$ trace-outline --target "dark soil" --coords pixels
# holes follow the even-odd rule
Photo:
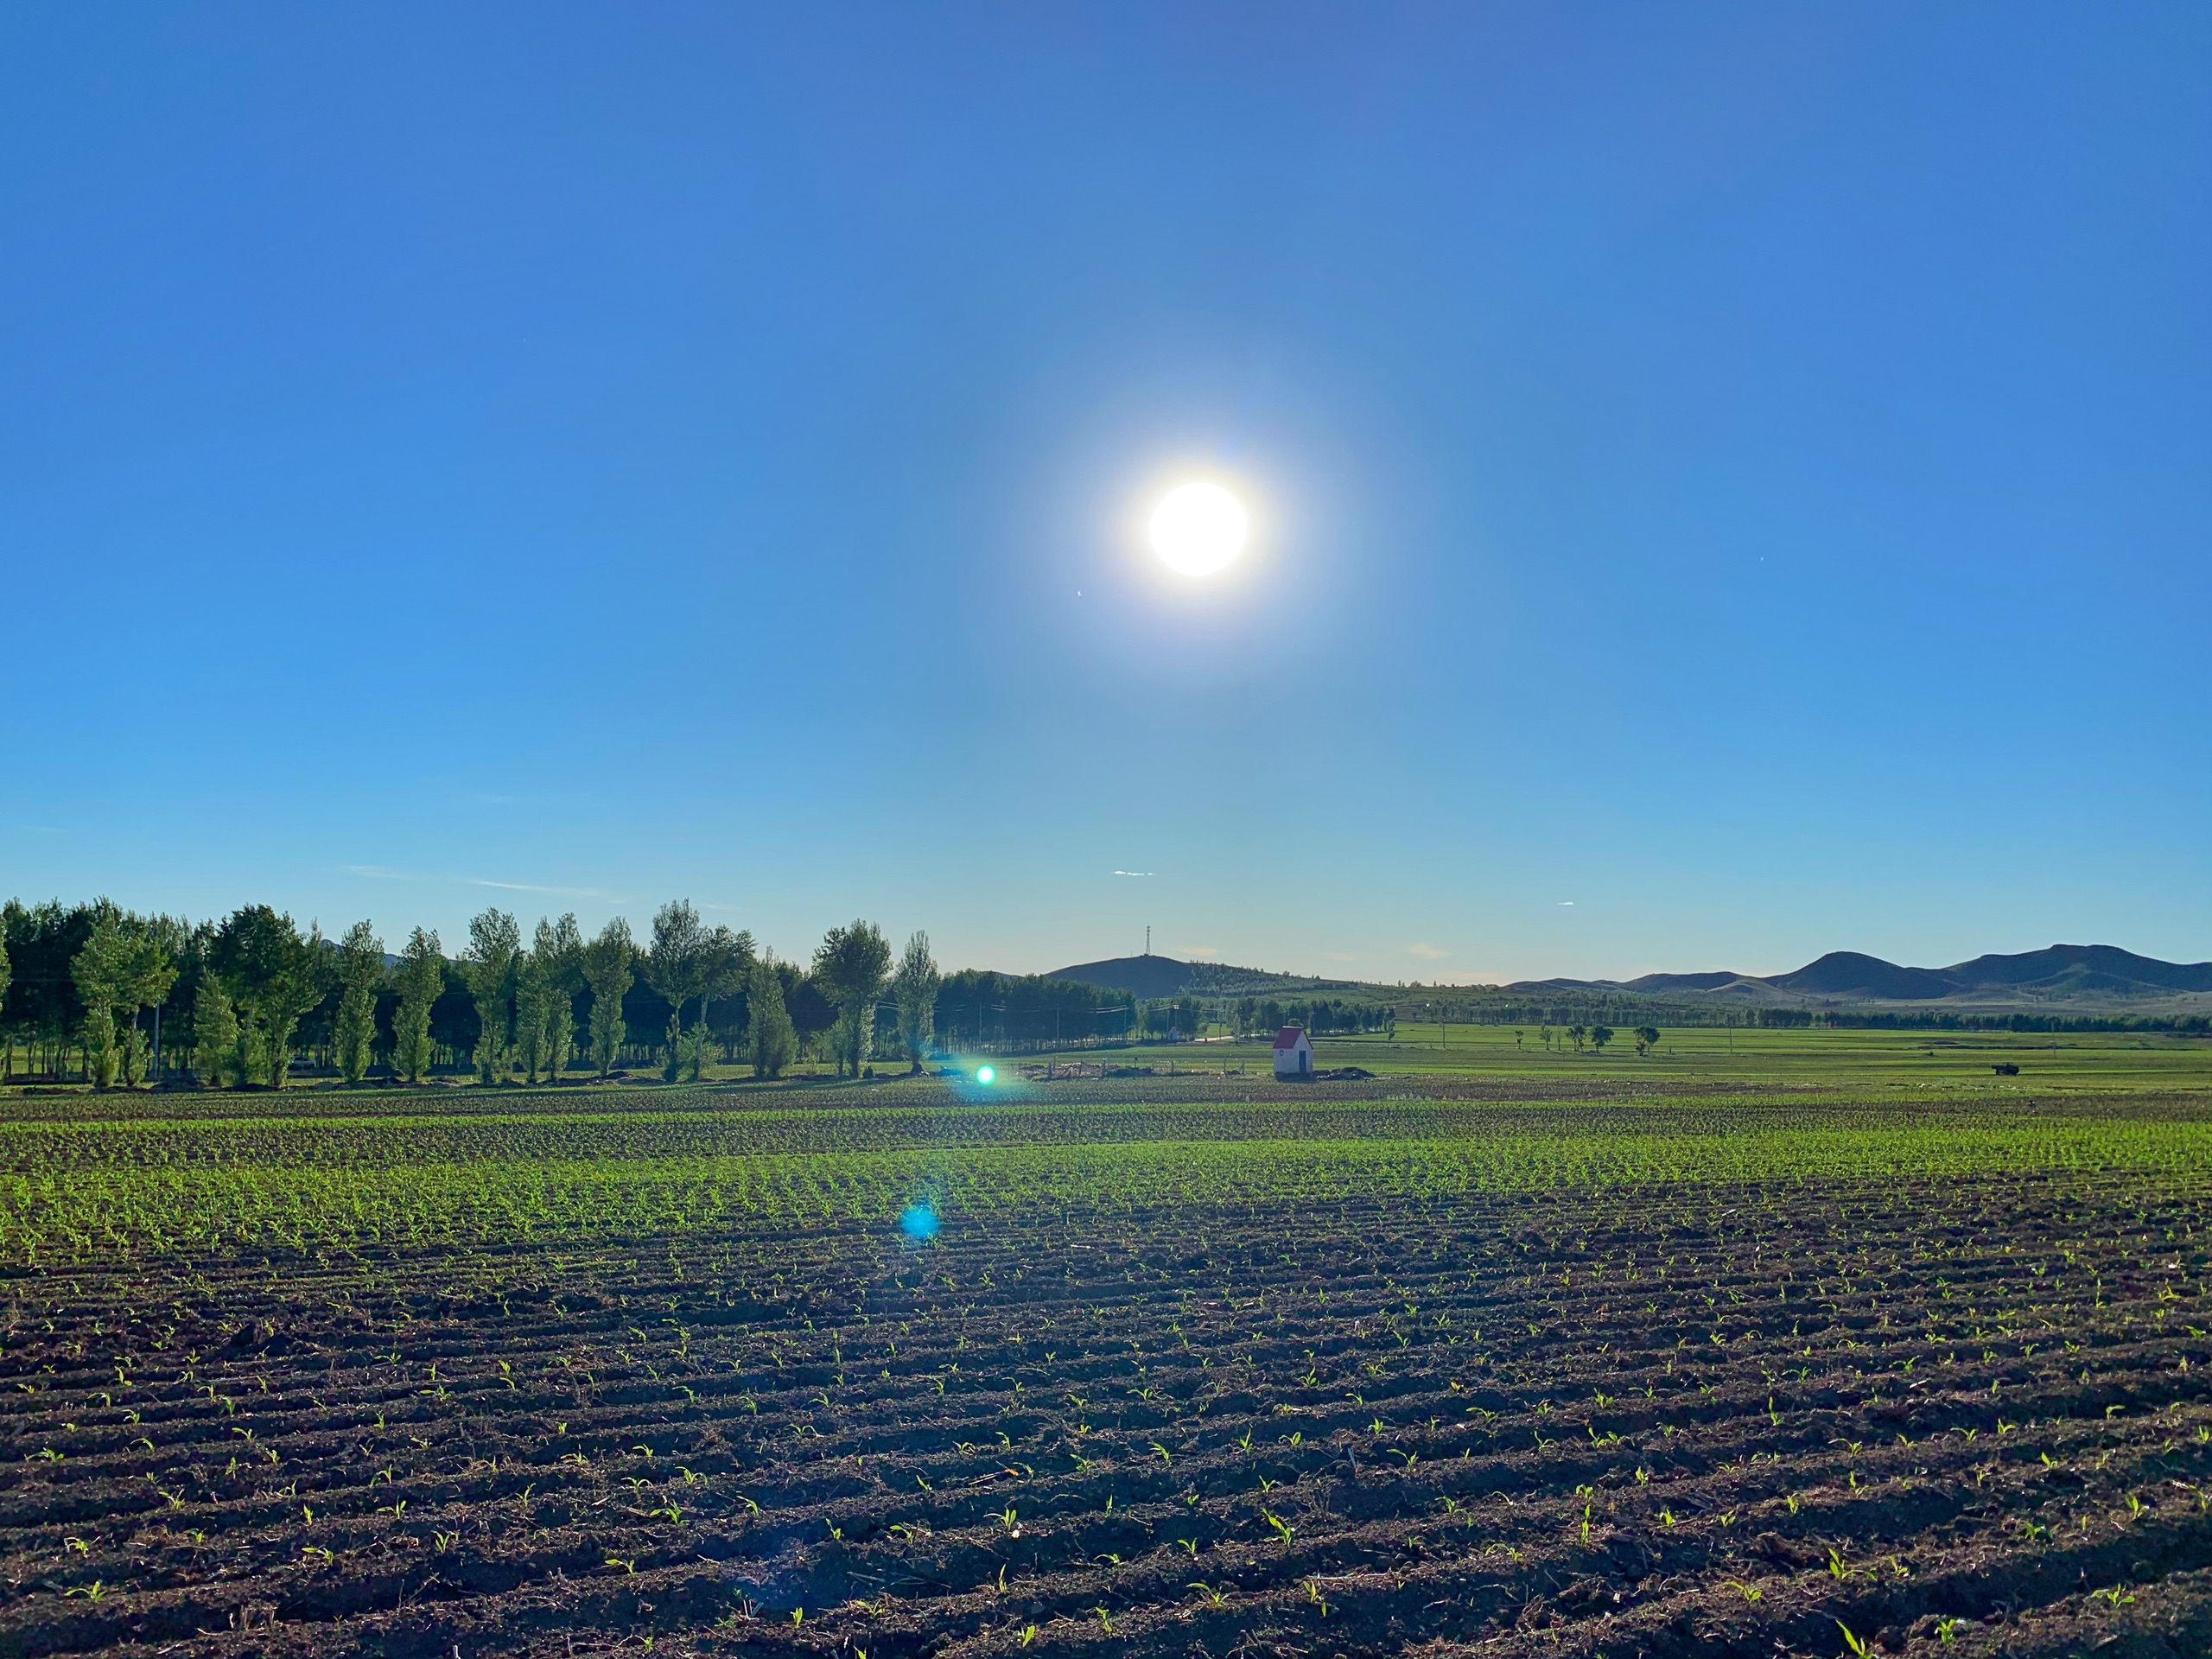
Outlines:
[[[1009,1229],[949,1215],[936,1244],[913,1248],[880,1224],[586,1250],[413,1253],[60,1269],[7,1281],[0,1367],[0,1653],[453,1655],[613,1651],[912,1656],[1052,1650],[1141,1654],[1837,1655],[1849,1634],[1876,1653],[2202,1655],[2212,1649],[2212,1431],[2201,1197],[2090,1177],[1875,1190],[1649,1189],[1277,1213],[1199,1209],[1046,1217]]]

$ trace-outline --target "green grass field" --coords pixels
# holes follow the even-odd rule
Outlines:
[[[1323,1037],[1315,1045],[1317,1067],[1357,1065],[1383,1075],[1465,1075],[1553,1079],[1581,1077],[1867,1087],[1881,1084],[1976,1085],[2031,1096],[2039,1089],[2212,1088],[2212,1038],[2152,1033],[2078,1033],[1684,1027],[1663,1030],[1656,1052],[1640,1058],[1624,1030],[1603,1054],[1573,1052],[1562,1033],[1548,1052],[1534,1027],[1513,1027],[1401,1023],[1397,1036]],[[1147,1047],[1142,1063],[1219,1066],[1222,1054],[1257,1071],[1268,1069],[1271,1053],[1265,1041]],[[1990,1071],[1993,1063],[2018,1064],[2020,1076],[1999,1079]]]
[[[2051,1089],[2212,1088],[2212,1036],[2160,1033],[2037,1033],[1694,1027],[1663,1028],[1658,1048],[1648,1057],[1636,1054],[1630,1033],[1621,1029],[1605,1052],[1573,1051],[1562,1030],[1548,1049],[1536,1027],[1401,1023],[1396,1038],[1372,1034],[1321,1037],[1315,1041],[1316,1065],[1323,1069],[1357,1065],[1382,1076],[1524,1077],[1553,1084],[1595,1079],[1606,1086],[1637,1082],[1872,1087],[1881,1084],[1978,1085],[2031,1096]],[[1271,1072],[1271,1050],[1266,1039],[1230,1041],[1217,1036],[1198,1043],[1138,1045],[1019,1059],[1152,1067],[1160,1071],[1237,1070],[1255,1077]],[[716,1081],[743,1081],[748,1067],[717,1066]],[[1990,1068],[1999,1062],[2020,1066],[2018,1077],[1998,1078]],[[827,1065],[799,1068],[826,1077]]]

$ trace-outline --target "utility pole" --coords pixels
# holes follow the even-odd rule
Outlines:
[[[1145,940],[1143,956],[1148,958],[1150,955],[1150,943],[1152,929],[1150,925],[1147,925],[1145,931]]]

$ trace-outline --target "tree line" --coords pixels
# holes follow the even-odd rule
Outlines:
[[[1234,1002],[1234,1028],[1238,1034],[1268,1034],[1287,1025],[1300,1026],[1315,1034],[1363,1033],[1382,1031],[1395,1036],[1399,1011],[1393,1006],[1345,999],[1254,998],[1247,995]]]
[[[1036,1049],[1196,1033],[1216,1022],[1243,1033],[1295,1022],[1329,1031],[1372,1028],[1382,1011],[1329,1001],[1142,1000],[1083,982],[972,970],[943,974],[919,931],[896,954],[880,927],[861,918],[830,930],[806,963],[781,960],[745,931],[709,925],[685,899],[662,906],[642,941],[619,918],[588,938],[572,914],[540,919],[527,938],[514,914],[490,907],[470,920],[466,943],[451,956],[435,931],[414,927],[394,952],[365,920],[331,938],[268,905],[245,906],[218,921],[137,914],[105,899],[80,906],[7,904],[0,912],[0,1080],[16,1077],[19,1055],[31,1076],[137,1087],[160,1068],[210,1087],[283,1087],[296,1066],[310,1065],[355,1083],[377,1075],[410,1083],[466,1067],[483,1082],[556,1080],[581,1070],[600,1077],[645,1064],[670,1081],[699,1077],[717,1056],[774,1078],[801,1060],[829,1060],[842,1077],[865,1075],[880,1054],[918,1069],[942,1041],[977,1049]]]
[[[283,1087],[303,1055],[356,1082],[378,1071],[409,1083],[464,1064],[484,1082],[558,1078],[582,1066],[601,1077],[648,1054],[668,1080],[700,1076],[715,1052],[777,1077],[804,1053],[833,1059],[840,1075],[860,1076],[885,1044],[918,1066],[931,1043],[942,976],[921,932],[896,957],[880,927],[861,919],[830,931],[804,966],[758,948],[750,933],[707,925],[688,900],[663,906],[644,942],[619,918],[587,939],[572,915],[541,919],[527,939],[514,915],[492,907],[471,919],[465,947],[449,957],[436,932],[415,927],[394,954],[365,921],[332,939],[269,906],[245,906],[217,922],[136,914],[105,899],[80,906],[8,904],[0,915],[0,1076],[14,1077],[20,1050],[32,1075],[78,1076],[100,1088],[146,1082],[160,1045],[165,1070],[187,1072],[205,1087]]]

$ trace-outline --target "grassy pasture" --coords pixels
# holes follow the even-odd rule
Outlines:
[[[1838,1085],[1862,1089],[1885,1084],[1980,1085],[2019,1094],[2070,1088],[2212,1087],[2212,1037],[2156,1033],[2082,1033],[1686,1027],[1665,1028],[1656,1052],[1639,1058],[1624,1028],[1603,1053],[1573,1052],[1562,1033],[1551,1052],[1540,1044],[1537,1027],[1514,1027],[1402,1021],[1395,1039],[1376,1034],[1322,1037],[1314,1045],[1317,1068],[1357,1065],[1382,1075],[1634,1080]],[[1224,1063],[1262,1073],[1272,1065],[1267,1042],[1147,1046],[1136,1064],[1217,1068]],[[1997,1062],[2019,1065],[2019,1077],[1998,1078],[1990,1069]]]

